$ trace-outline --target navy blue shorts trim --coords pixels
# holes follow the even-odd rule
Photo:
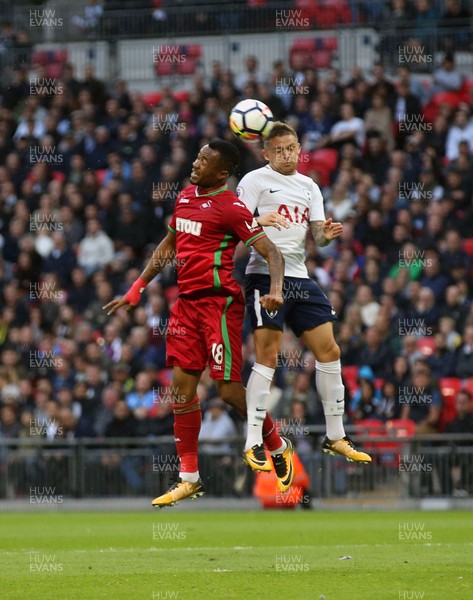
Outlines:
[[[337,316],[327,297],[318,284],[311,279],[288,277],[284,278],[284,306],[278,311],[267,311],[259,303],[259,299],[270,291],[270,279],[269,275],[258,274],[246,275],[245,295],[246,299],[246,306],[250,319],[252,330],[261,327],[273,326],[282,331],[285,323],[298,338],[305,331],[310,330],[323,324],[337,320]]]

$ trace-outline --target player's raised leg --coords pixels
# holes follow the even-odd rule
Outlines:
[[[201,424],[201,409],[199,400],[196,394],[197,386],[202,372],[186,370],[174,365],[172,384],[172,403],[174,415],[174,432],[177,451],[180,459],[180,467],[179,478],[166,493],[154,499],[152,505],[160,508],[173,505],[186,498],[194,498],[204,495],[203,485],[199,475],[198,464],[198,440]]]
[[[371,458],[368,454],[358,451],[345,432],[343,422],[345,390],[341,376],[340,350],[334,338],[332,322],[328,322],[310,330],[304,331],[301,336],[302,340],[315,356],[316,360],[316,387],[321,397],[325,415],[327,434],[322,444],[324,452],[345,456],[348,460],[363,463],[371,463]]]
[[[280,436],[269,414],[266,414],[262,425],[262,436],[265,446],[271,454],[277,477],[279,490],[284,492],[291,486],[294,476],[294,472],[292,460],[293,452],[293,447],[290,441]],[[240,382],[226,381],[217,382],[217,387],[220,397],[227,403],[235,408],[240,413],[243,418],[247,419],[245,389]],[[270,471],[271,467],[263,449],[262,456],[259,454],[253,455],[251,460],[244,455],[245,462],[254,470],[259,471]]]
[[[253,366],[248,382],[246,396],[248,429],[244,449],[244,459],[253,469],[262,461],[267,463],[263,447],[262,426],[266,416],[267,406],[267,400],[270,393],[270,389],[276,366],[278,350],[282,340],[282,332],[275,328],[260,327],[254,330],[254,339],[256,354],[256,361]],[[267,467],[261,470],[272,470],[268,462]],[[263,310],[258,304],[258,310]]]

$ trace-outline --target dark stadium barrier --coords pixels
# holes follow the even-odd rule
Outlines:
[[[69,498],[82,498],[155,496],[165,489],[178,473],[178,462],[172,437],[149,438],[48,440],[43,438],[0,439],[0,498],[29,500],[30,504],[61,504]],[[299,457],[310,477],[311,485],[306,494],[312,498],[331,499],[350,497],[372,500],[382,506],[398,500],[407,499],[463,497],[473,494],[473,435],[441,434],[415,437],[405,440],[389,436],[351,436],[373,456],[373,463],[369,466],[346,462],[343,458],[329,456],[319,451],[323,434],[321,427],[304,427],[302,444],[300,435],[294,439]],[[200,469],[209,497],[251,497],[255,475],[241,462],[242,438],[220,443],[201,441]]]

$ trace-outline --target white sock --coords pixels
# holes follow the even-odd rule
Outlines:
[[[263,444],[262,431],[263,422],[266,416],[266,399],[270,392],[270,388],[275,370],[259,363],[254,363],[247,387],[246,391],[247,413],[247,436],[244,450],[247,450],[257,444]]]
[[[195,472],[189,472],[191,473],[183,472],[179,472],[179,477],[180,477],[182,481],[188,481],[186,482],[196,483],[199,479],[200,478],[199,471]]]
[[[336,440],[341,439],[346,435],[343,424],[344,405],[345,389],[342,382],[341,375],[341,363],[338,359],[337,361],[322,363],[316,361],[316,386],[322,400],[326,423],[327,437],[331,440]]]

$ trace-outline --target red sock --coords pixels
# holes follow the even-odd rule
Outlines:
[[[263,423],[263,437],[264,443],[266,447],[269,451],[274,451],[279,449],[283,445],[283,441],[279,435],[275,426],[271,418],[267,412],[265,419]]]
[[[183,408],[182,404],[173,404],[174,418],[174,433],[176,446],[180,461],[180,472],[185,473],[194,473],[198,471],[198,438],[201,426],[202,415],[197,395],[190,404],[186,405],[185,410],[194,405],[197,405],[195,409],[188,412],[182,413]]]

